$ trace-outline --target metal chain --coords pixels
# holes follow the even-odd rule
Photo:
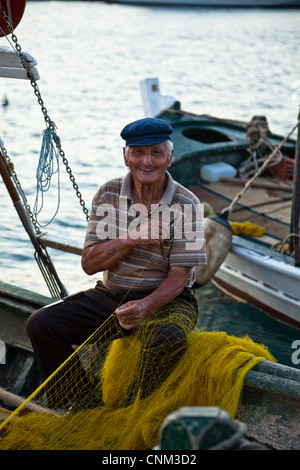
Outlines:
[[[88,222],[89,218],[89,214],[84,200],[77,184],[71,168],[63,150],[61,146],[61,142],[59,137],[56,132],[56,128],[55,123],[51,120],[47,110],[45,106],[38,86],[36,82],[33,78],[32,74],[27,62],[26,58],[22,52],[21,47],[16,36],[13,31],[14,31],[9,19],[8,15],[6,13],[1,1],[0,2],[0,10],[6,22],[8,27],[11,34],[11,38],[15,45],[15,49],[19,56],[23,66],[26,71],[31,84],[34,90],[34,93],[41,108],[46,124],[51,131],[53,139],[64,164],[67,172],[71,181],[77,197]]]
[[[36,219],[33,214],[22,187],[18,177],[15,170],[14,165],[9,156],[6,149],[3,144],[3,140],[2,142],[0,138],[0,144],[2,156],[3,156],[6,163],[7,168],[10,174],[14,181],[16,187],[20,196],[23,201],[23,204],[30,218],[35,230],[37,234],[41,234],[39,227],[38,227]]]

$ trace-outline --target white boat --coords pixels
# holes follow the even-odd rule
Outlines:
[[[275,318],[296,328],[300,328],[300,268],[291,265],[289,258],[283,255],[276,257],[277,253],[272,252],[264,247],[260,248],[257,244],[250,242],[252,241],[242,239],[238,236],[234,236],[231,250],[220,268],[214,276],[214,281],[218,286],[234,296],[245,301]]]
[[[140,5],[153,5],[162,6],[203,7],[215,7],[258,8],[300,8],[300,0],[242,0],[188,0],[182,1],[184,0],[103,0],[107,3],[129,4]]]
[[[259,237],[253,236],[233,235],[231,248],[223,263],[214,275],[213,282],[219,287],[231,295],[254,306],[275,318],[296,328],[300,328],[300,262],[286,250],[285,241],[289,242],[294,237],[295,241],[299,240],[299,194],[292,196],[295,190],[292,179],[288,181],[272,176],[264,177],[257,179],[255,188],[250,191],[248,195],[231,215],[233,220],[243,223],[248,220],[265,228],[265,234]],[[208,164],[230,163],[235,172],[245,157],[250,140],[246,137],[246,123],[193,114],[180,110],[180,103],[170,96],[161,96],[158,79],[152,78],[142,81],[142,91],[145,114],[155,116],[168,121],[173,126],[174,158],[169,170],[175,179],[191,189],[198,195],[201,201],[212,205],[216,213],[220,213],[232,200],[245,183],[237,178],[221,177],[222,181],[212,182],[205,181],[201,176],[201,169]],[[295,141],[289,138],[281,150],[291,162],[295,154]],[[294,205],[298,220],[298,227],[291,228],[292,197],[297,199]],[[282,137],[272,134],[269,138],[274,146],[281,142]]]

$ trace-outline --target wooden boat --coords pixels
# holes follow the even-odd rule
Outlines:
[[[262,361],[246,374],[244,388],[237,418],[247,426],[246,437],[268,448],[280,450],[300,449],[299,423],[300,419],[300,370],[283,365],[266,361]],[[0,424],[7,416],[3,409],[13,410],[40,385],[40,378],[30,343],[24,331],[24,324],[29,315],[36,309],[53,301],[50,297],[46,297],[24,289],[0,282],[0,330],[6,346],[6,364],[1,364],[0,371]]]
[[[3,349],[0,370],[0,387],[5,389],[16,395],[22,394],[26,396],[34,391],[40,383],[40,378],[35,361],[30,341],[27,336],[24,329],[25,323],[32,312],[45,305],[53,301],[52,297],[47,297],[19,287],[2,282],[0,282],[0,326],[2,347]]]
[[[74,242],[67,242],[45,234],[37,235],[34,231],[19,193],[21,187],[15,184],[14,169],[9,169],[0,150],[1,174],[19,216],[36,251],[36,258],[49,288],[52,298],[43,296],[16,286],[0,283],[0,324],[1,338],[0,399],[0,406],[6,408],[10,406],[14,408],[39,385],[40,379],[32,349],[24,330],[24,325],[29,315],[39,307],[51,303],[54,297],[64,295],[63,285],[58,279],[50,259],[45,249],[50,247],[80,255],[83,247]],[[283,365],[263,361],[247,374],[238,417],[248,426],[247,435],[252,439],[274,449],[300,449],[298,430],[300,409],[299,405],[300,399],[299,391],[300,371]],[[50,273],[56,282],[56,290],[53,289],[49,279]],[[6,416],[2,408],[0,419]],[[8,76],[7,70],[3,70],[4,76]],[[16,71],[11,72],[15,78]]]
[[[300,371],[284,365],[263,361],[246,374],[243,392],[238,414],[238,419],[247,426],[246,437],[260,444],[272,449],[300,449],[300,441],[297,434],[300,415]],[[30,343],[24,331],[24,325],[29,315],[36,309],[53,301],[51,297],[46,297],[18,287],[0,283],[0,325],[1,337],[6,349],[5,354],[5,363],[0,366],[0,422],[6,418],[7,414],[3,413],[3,408],[12,410],[17,407],[39,386],[41,381]],[[37,238],[42,247],[49,247],[78,255],[82,254],[82,246],[75,242],[68,241],[46,234],[42,234]],[[27,409],[32,405],[27,404]]]
[[[279,164],[269,168],[269,174],[258,178],[237,204],[230,215],[230,220],[240,223],[248,221],[263,228],[266,233],[262,236],[233,235],[231,250],[213,278],[215,284],[233,296],[252,305],[279,320],[297,328],[300,328],[300,269],[298,256],[291,254],[291,239],[299,244],[299,195],[293,196],[293,176],[289,179],[282,179],[282,175],[274,176],[276,169],[285,167],[284,173],[295,170],[287,169],[288,165],[293,165],[296,142],[288,138],[281,150],[284,157]],[[208,203],[216,214],[227,208],[246,183],[246,179],[227,176],[204,175],[206,165],[212,165],[213,171],[220,165],[224,175],[228,170],[221,167],[224,163],[230,165],[230,170],[237,174],[242,164],[248,157],[249,140],[246,136],[248,123],[197,115],[182,111],[178,102],[171,97],[161,97],[157,79],[146,79],[142,84],[145,113],[169,121],[173,127],[174,157],[169,171],[175,179],[193,191],[200,199],[201,203]],[[268,138],[274,148],[282,141],[282,136],[271,134]],[[294,201],[294,226],[291,221],[293,197]]]
[[[297,8],[300,6],[300,2],[296,0],[243,0],[245,1],[237,0],[167,0],[102,0],[108,3],[131,4],[142,6],[144,5],[169,6],[196,7],[216,7],[251,8]]]

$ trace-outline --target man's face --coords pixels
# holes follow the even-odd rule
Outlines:
[[[128,166],[132,174],[134,180],[136,180],[142,184],[147,184],[163,182],[166,171],[170,166],[173,153],[170,154],[166,141],[161,143],[147,146],[133,146],[129,148],[127,156],[126,157],[124,148],[124,157],[125,165]]]

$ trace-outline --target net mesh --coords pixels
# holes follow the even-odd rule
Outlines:
[[[150,450],[159,443],[159,433],[162,422],[169,414],[183,406],[217,406],[236,417],[245,374],[261,359],[275,360],[265,346],[257,344],[247,337],[241,338],[230,336],[223,332],[205,332],[197,329],[191,331],[185,315],[177,308],[164,307],[158,311],[138,329],[137,333],[108,341],[98,341],[106,337],[104,332],[115,318],[115,314],[83,344],[75,349],[70,358],[9,416],[0,426],[0,449],[41,450]],[[43,412],[27,411],[31,402],[45,407]],[[181,309],[191,308],[188,303],[182,302]]]

